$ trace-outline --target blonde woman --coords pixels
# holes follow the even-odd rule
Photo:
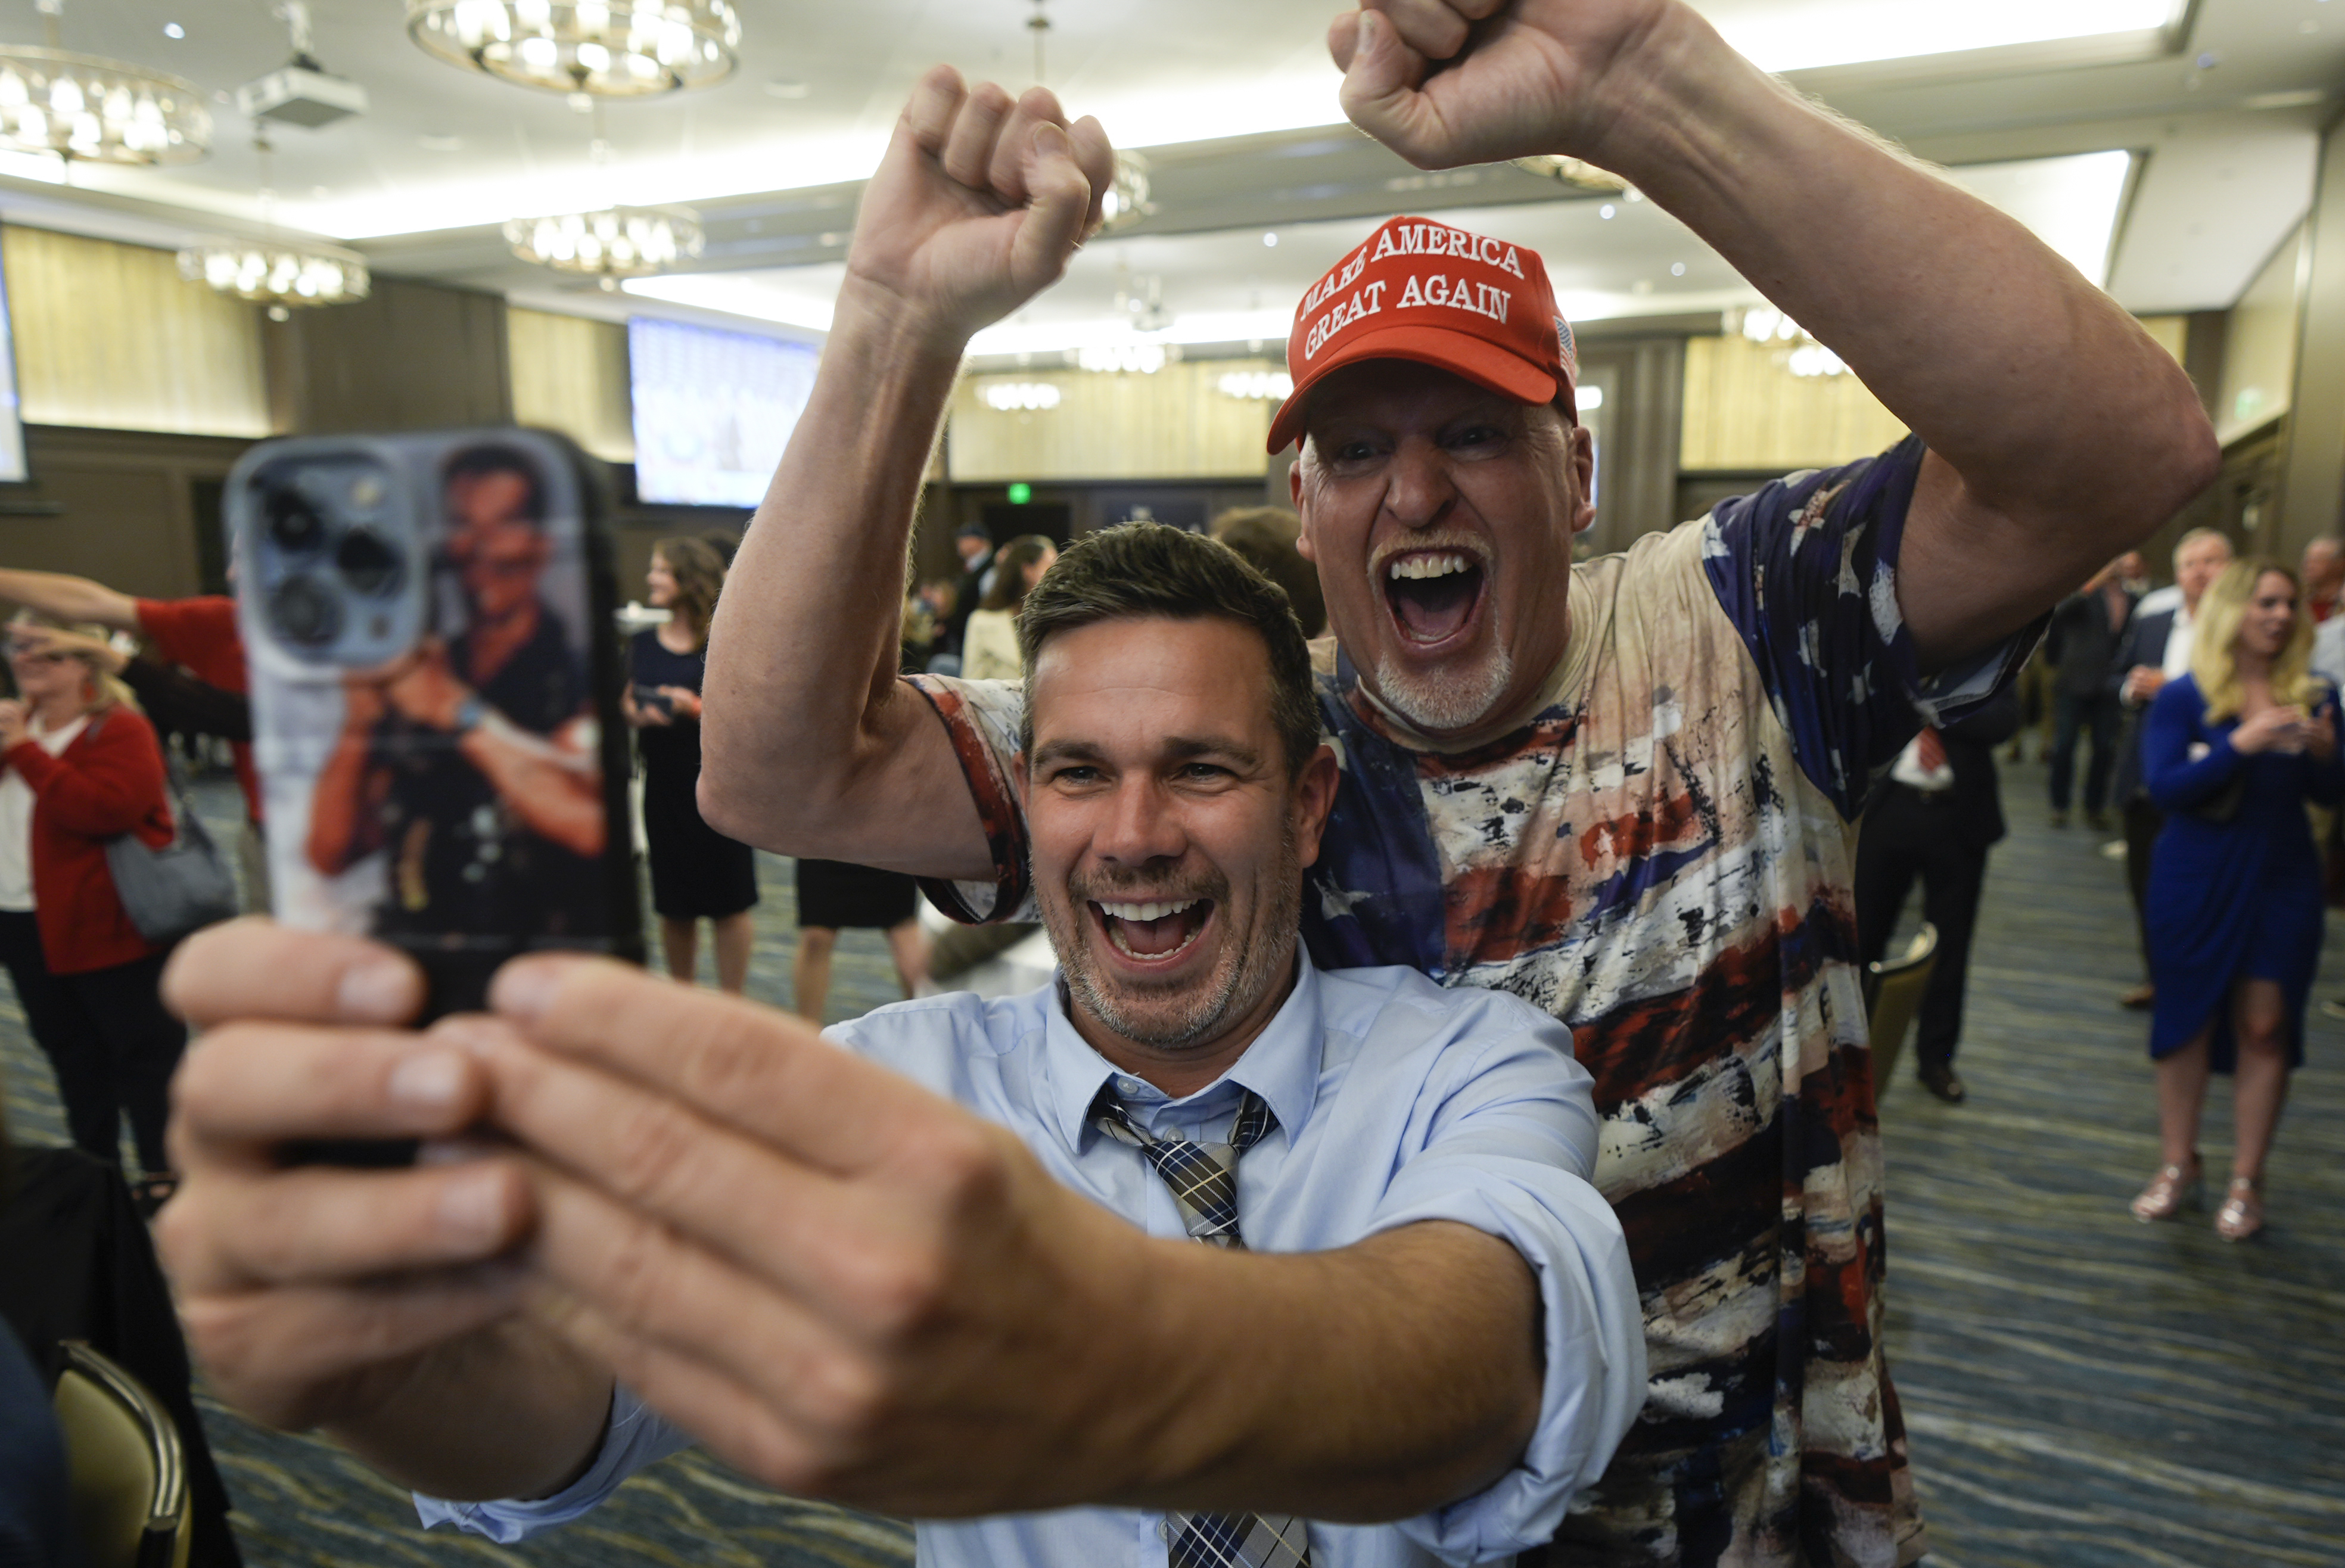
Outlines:
[[[2274,561],[2245,559],[2228,567],[2200,602],[2188,676],[2167,683],[2151,706],[2143,733],[2144,780],[2152,800],[2167,815],[2152,857],[2146,924],[2156,999],[2149,1050],[2157,1072],[2162,1168],[2130,1207],[2143,1221],[2170,1219],[2197,1196],[2203,1174],[2195,1139],[2210,1071],[2235,1074],[2236,1134],[2230,1182],[2214,1227],[2228,1240],[2243,1240],[2263,1229],[2262,1175],[2292,1068],[2302,1061],[2303,1017],[2323,935],[2322,878],[2304,806],[2308,798],[2333,805],[2345,794],[2334,692],[2309,673],[2311,631],[2295,573]]]
[[[107,1163],[119,1165],[120,1120],[127,1111],[145,1178],[135,1190],[149,1208],[169,1193],[165,1139],[169,1080],[186,1044],[185,1027],[160,1005],[157,986],[167,950],[142,938],[123,908],[107,866],[106,844],[127,833],[159,848],[174,835],[162,755],[153,730],[119,682],[86,655],[62,651],[36,634],[41,620],[24,612],[8,626],[7,655],[19,697],[0,703],[0,966],[8,970],[32,1037],[54,1067],[75,1144]]]

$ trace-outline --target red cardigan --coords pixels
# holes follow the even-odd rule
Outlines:
[[[34,792],[29,856],[39,931],[46,966],[55,975],[83,973],[137,961],[158,949],[137,933],[120,903],[106,860],[106,842],[128,831],[158,849],[175,835],[163,761],[154,729],[140,713],[118,703],[90,717],[90,723],[60,754],[54,757],[30,738],[0,755],[0,764],[16,769]]]

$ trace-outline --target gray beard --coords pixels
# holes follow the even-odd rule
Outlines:
[[[1445,670],[1425,678],[1405,671],[1389,652],[1379,657],[1376,696],[1386,705],[1419,730],[1433,734],[1458,733],[1471,729],[1487,720],[1513,678],[1511,652],[1501,646],[1493,656],[1475,668]]]

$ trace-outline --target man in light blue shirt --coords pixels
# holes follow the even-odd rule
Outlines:
[[[916,1516],[922,1563],[1360,1567],[1503,1560],[1546,1541],[1634,1421],[1646,1381],[1641,1320],[1619,1221],[1586,1180],[1598,1137],[1589,1083],[1559,1024],[1507,994],[1443,988],[1407,968],[1319,972],[1299,949],[1299,898],[1337,788],[1300,632],[1280,592],[1209,540],[1145,524],[1078,542],[1029,597],[1021,620],[1031,707],[1020,754],[1036,895],[1061,969],[1053,986],[1008,1001],[947,996],[888,1007],[817,1041],[784,1015],[580,958],[525,959],[499,976],[493,1018],[448,1020],[421,1037],[316,1024],[398,1017],[389,984],[362,1007],[348,976],[380,949],[258,926],[200,938],[171,973],[171,995],[191,1016],[295,1018],[212,1028],[179,1089],[186,1181],[162,1229],[193,1339],[221,1391],[261,1418],[326,1430],[418,1491],[421,1513],[507,1542],[588,1512],[634,1470],[695,1440],[775,1486]],[[516,1147],[387,1173],[279,1168],[269,1145],[299,1133],[454,1135],[486,1120]]]

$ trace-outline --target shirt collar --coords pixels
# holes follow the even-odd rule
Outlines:
[[[1317,971],[1298,939],[1295,951],[1296,976],[1293,989],[1276,1014],[1232,1067],[1215,1082],[1172,1104],[1202,1103],[1227,1095],[1230,1084],[1252,1090],[1266,1102],[1290,1142],[1298,1137],[1313,1111],[1322,1062],[1324,1030]],[[1043,1057],[1051,1108],[1069,1149],[1080,1148],[1089,1130],[1088,1112],[1103,1082],[1125,1076],[1084,1040],[1067,1015],[1055,971],[1045,1001]]]

